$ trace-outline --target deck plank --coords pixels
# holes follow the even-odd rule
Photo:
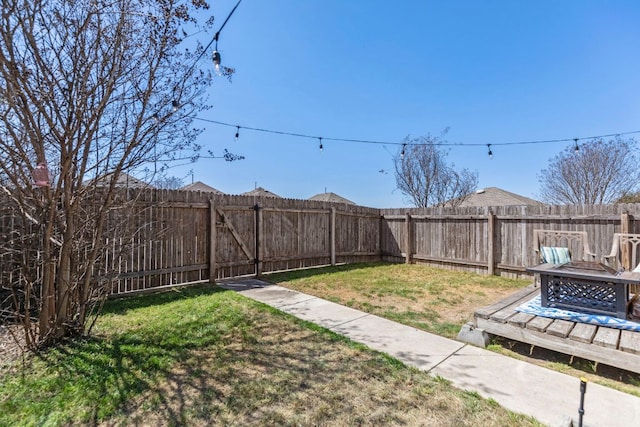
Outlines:
[[[569,338],[572,340],[585,343],[591,343],[597,331],[598,327],[595,325],[586,324],[582,323],[577,323],[569,335]]]
[[[537,316],[525,313],[517,312],[516,312],[517,313],[508,319],[508,323],[516,325],[522,327],[526,327],[527,323],[534,319]]]
[[[631,353],[636,354],[640,354],[640,332],[623,331],[621,332],[619,349],[622,351]]]
[[[563,338],[566,338],[574,327],[575,323],[569,321],[556,319],[546,330],[547,334]]]
[[[593,343],[600,346],[608,348],[618,348],[618,345],[620,337],[620,330],[609,328],[603,327],[599,327],[593,340]]]
[[[540,288],[535,286],[536,285],[532,284],[510,295],[504,299],[497,302],[488,306],[480,308],[475,311],[475,316],[487,319],[492,315],[497,312],[502,310],[508,306],[520,301],[526,298],[535,292],[539,292]]]
[[[549,326],[553,323],[553,319],[538,316],[534,318],[534,319],[527,323],[526,328],[531,329],[535,331],[541,332],[545,332]]]

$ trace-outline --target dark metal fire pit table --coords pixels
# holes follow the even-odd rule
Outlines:
[[[542,264],[535,267],[526,268],[528,272],[540,274],[541,294],[541,303],[543,307],[550,307],[594,314],[601,314],[626,319],[630,284],[640,284],[640,274],[629,272],[617,272],[613,269],[598,262],[582,261],[575,261],[560,265],[548,264]]]

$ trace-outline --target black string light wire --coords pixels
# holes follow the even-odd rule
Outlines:
[[[322,137],[306,134],[283,131],[246,126],[241,126],[245,130],[249,130],[264,133],[319,140],[322,146],[322,140],[329,141],[367,144],[390,145],[396,145],[405,148],[409,145],[425,145],[427,144],[400,142],[359,139],[340,138]],[[440,146],[487,146],[492,155],[491,146],[531,145],[567,142],[573,141],[577,143],[577,138],[560,138],[558,139],[519,141],[485,144],[487,143],[464,143],[442,142],[434,144]],[[623,132],[583,137],[579,139],[597,139],[636,134],[640,134],[640,130]],[[239,125],[197,117],[192,117],[192,119],[223,126],[240,128]]]

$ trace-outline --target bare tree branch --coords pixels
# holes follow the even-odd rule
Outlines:
[[[191,116],[206,108],[206,88],[211,84],[212,74],[206,62],[194,68],[193,60],[203,52],[200,43],[191,51],[180,46],[186,30],[198,27],[195,10],[209,8],[204,1],[170,0],[108,0],[104,1],[36,0],[12,0],[3,2],[0,18],[0,171],[0,233],[8,238],[0,240],[0,280],[12,293],[15,313],[29,335],[28,345],[32,348],[52,343],[61,338],[85,333],[108,291],[109,280],[98,280],[97,274],[105,270],[104,250],[108,237],[117,233],[126,238],[137,231],[129,227],[119,188],[120,175],[138,170],[153,162],[165,163],[177,158],[196,158],[199,147],[194,141],[201,130],[192,128]],[[35,185],[31,173],[37,164],[46,164],[51,177],[49,186]]]
[[[619,137],[608,141],[594,140],[584,144],[576,151],[573,146],[566,149],[551,160],[548,168],[541,171],[538,176],[541,198],[548,203],[581,205],[604,204],[610,203],[637,190],[640,186],[640,170],[637,166],[636,143],[633,139],[623,139]]]
[[[425,207],[437,205],[443,205],[456,206],[462,203],[466,197],[474,192],[478,183],[478,177],[477,172],[472,172],[466,169],[456,171],[455,166],[446,163],[447,151],[438,146],[443,143],[439,138],[429,135],[411,140],[406,140],[398,154],[394,159],[397,188],[410,197],[416,207]]]

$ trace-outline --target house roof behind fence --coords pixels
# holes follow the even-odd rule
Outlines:
[[[180,190],[185,191],[195,191],[208,192],[218,194],[224,194],[223,192],[200,181],[195,181],[197,182],[192,183],[180,188]]]
[[[116,187],[123,188],[134,188],[138,189],[147,188],[156,188],[151,185],[126,173],[122,172],[119,176],[116,182]],[[110,183],[112,174],[108,174],[103,177],[99,178],[92,182],[97,186],[102,187],[107,187]]]
[[[240,195],[247,196],[254,196],[273,197],[280,198],[282,197],[272,192],[261,187],[258,187],[248,192],[243,193]]]
[[[337,203],[344,203],[352,205],[355,205],[355,203],[339,195],[332,192],[327,192],[323,193],[320,193],[313,196],[308,199],[317,201]]]
[[[539,206],[544,204],[542,202],[526,197],[495,187],[490,187],[479,190],[474,193],[468,195],[465,199],[459,206],[462,207],[474,207],[497,206]]]

